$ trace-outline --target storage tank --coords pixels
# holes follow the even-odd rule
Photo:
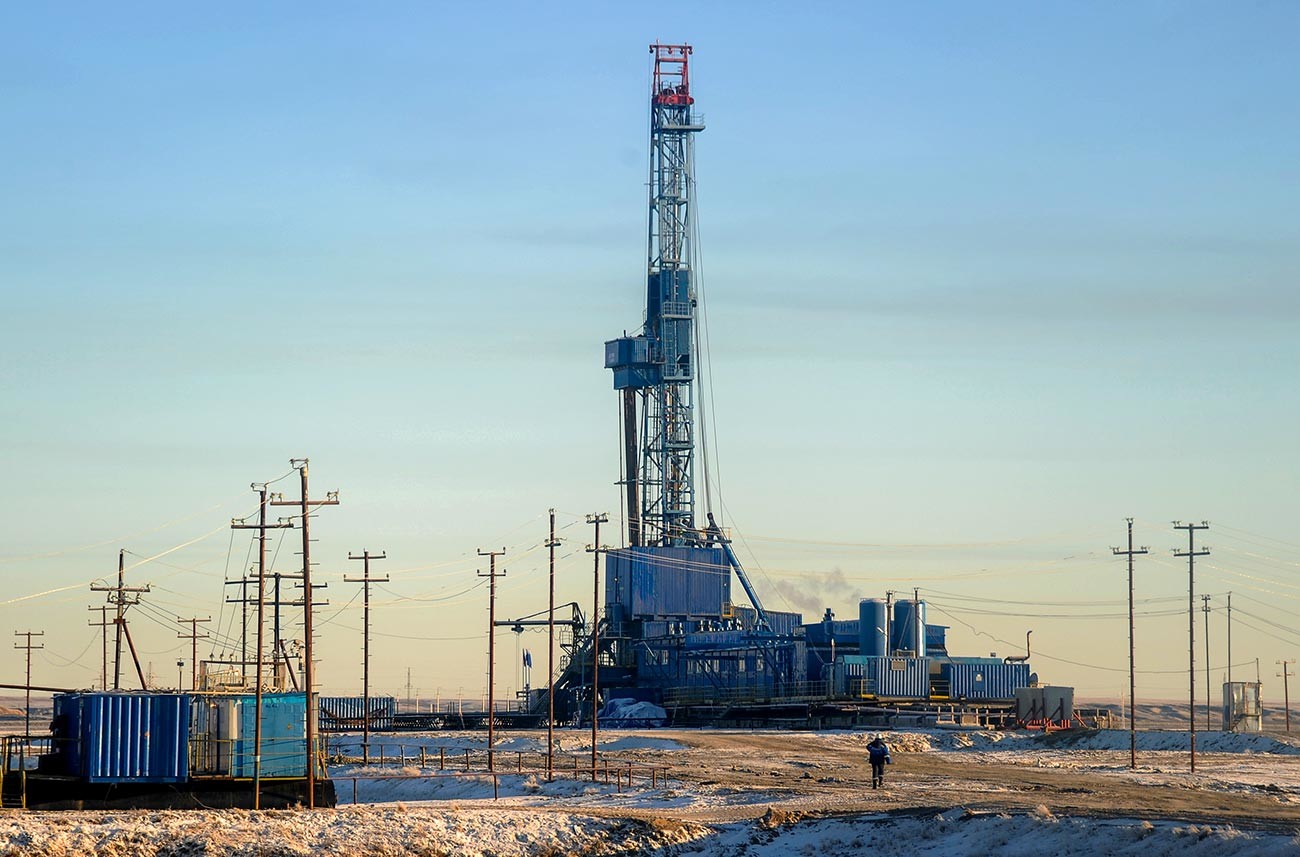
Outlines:
[[[917,658],[926,656],[925,607],[924,600],[902,599],[895,603],[890,643],[893,650],[899,652],[912,652]]]
[[[887,655],[888,642],[886,629],[887,623],[887,605],[883,599],[861,599],[859,607],[859,655],[864,656],[882,656]]]

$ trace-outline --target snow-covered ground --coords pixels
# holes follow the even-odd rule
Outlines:
[[[498,776],[457,771],[468,749],[478,770],[487,744],[484,733],[433,733],[371,736],[372,761],[383,745],[386,767],[345,762],[332,767],[340,808],[314,811],[65,812],[0,814],[0,857],[265,855],[349,854],[394,857],[401,855],[661,854],[776,855],[1073,855],[1298,854],[1297,831],[1267,821],[1300,801],[1300,744],[1276,737],[1211,733],[1198,736],[1198,749],[1209,754],[1194,778],[1187,773],[1186,733],[1139,732],[1139,769],[1127,769],[1129,733],[1122,731],[1046,735],[969,730],[903,730],[885,733],[902,770],[919,769],[922,757],[941,761],[939,772],[974,767],[1053,769],[1061,776],[1099,777],[1130,790],[1147,785],[1189,793],[1187,819],[1213,798],[1269,800],[1251,827],[1235,827],[1209,815],[1194,822],[1163,820],[1132,806],[1130,818],[1101,818],[1095,813],[1067,816],[1030,802],[1004,811],[921,808],[941,792],[979,807],[954,773],[898,780],[888,803],[864,806],[851,774],[831,766],[837,761],[859,759],[871,733],[848,731],[808,733],[650,731],[603,733],[598,750],[645,770],[657,764],[675,770],[668,782],[638,775],[632,786],[563,777],[549,783],[535,770],[545,750],[545,733],[507,733],[497,742]],[[754,786],[760,762],[791,746],[801,748],[784,762],[806,773],[798,785],[778,776]],[[565,730],[558,733],[562,765],[589,758],[590,733]],[[360,755],[360,736],[331,737],[330,753],[349,761]],[[838,788],[858,805],[842,811],[830,794]],[[997,798],[1002,787],[990,779],[983,796]],[[447,757],[447,771],[436,767],[440,748]],[[524,773],[512,772],[522,758]]]
[[[0,818],[0,854],[10,857],[70,857],[75,854],[102,857],[278,857],[290,855],[334,854],[367,857],[455,855],[663,854],[753,855],[757,857],[872,855],[997,855],[1008,857],[1055,855],[1141,855],[1147,857],[1182,855],[1295,855],[1300,842],[1291,834],[1262,833],[1206,824],[1057,818],[1045,809],[1021,814],[976,814],[957,809],[908,817],[870,816],[808,820],[773,815],[756,821],[718,825],[584,816],[569,813],[447,808],[433,809],[391,804],[315,812],[265,811],[13,813]]]

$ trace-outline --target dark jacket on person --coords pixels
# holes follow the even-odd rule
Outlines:
[[[869,759],[874,764],[883,764],[892,762],[888,746],[879,737],[868,744]]]

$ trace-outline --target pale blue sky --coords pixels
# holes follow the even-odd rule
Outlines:
[[[726,518],[742,532],[760,591],[783,610],[824,602],[848,616],[858,597],[918,585],[969,597],[1122,600],[1122,570],[1108,556],[1134,514],[1141,541],[1167,554],[1170,518],[1212,520],[1204,592],[1237,591],[1268,601],[1259,616],[1294,629],[1300,543],[1297,536],[1300,207],[1294,4],[936,4],[914,10],[873,4],[433,5],[237,5],[179,11],[170,4],[11,6],[0,15],[9,38],[0,65],[0,281],[5,307],[0,359],[0,456],[5,484],[0,572],[14,598],[112,573],[118,545],[150,557],[251,509],[247,483],[281,475],[290,456],[311,456],[316,485],[342,490],[345,504],[321,517],[319,550],[333,610],[356,591],[341,583],[347,550],[387,549],[395,578],[385,604],[393,633],[442,641],[377,637],[380,683],[473,688],[482,683],[481,590],[436,603],[474,583],[474,547],[535,545],[549,505],[574,515],[617,507],[616,399],[601,361],[603,340],[641,323],[648,42],[691,41],[697,102],[709,126],[697,143],[701,233]],[[0,629],[44,627],[51,655],[37,667],[50,683],[87,684],[99,668],[82,587],[0,607]],[[159,582],[162,614],[218,616],[222,575],[239,573],[247,543],[218,534],[133,573]],[[985,632],[1015,642],[1032,626],[1043,654],[1123,669],[1124,622],[963,614]],[[325,689],[356,690],[355,604],[323,627]],[[1234,633],[1234,660],[1296,656],[1300,635],[1258,622]],[[1181,668],[1183,616],[1144,618],[1151,669]],[[537,610],[545,591],[536,552],[520,560],[501,598],[507,615]],[[1036,659],[1044,678],[1115,696],[1121,673]],[[1145,597],[1185,596],[1177,566],[1164,557],[1141,578]],[[584,526],[574,526],[561,590],[585,593]],[[145,647],[164,666],[179,643],[141,617]],[[1152,673],[1138,692],[1178,698],[1181,678]],[[1010,649],[955,627],[954,650]]]

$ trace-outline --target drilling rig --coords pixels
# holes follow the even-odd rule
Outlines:
[[[702,522],[697,515],[696,397],[701,363],[697,323],[694,137],[705,128],[691,91],[691,45],[652,44],[653,70],[649,97],[650,127],[645,318],[641,331],[605,342],[605,361],[622,402],[621,480],[625,499],[626,547],[608,551],[604,627],[601,649],[602,675],[620,676],[630,685],[665,689],[700,681],[718,688],[734,688],[738,683],[779,684],[795,680],[803,665],[793,650],[793,634],[802,617],[766,611],[711,510]],[[733,606],[729,592],[733,570],[753,607]]]

